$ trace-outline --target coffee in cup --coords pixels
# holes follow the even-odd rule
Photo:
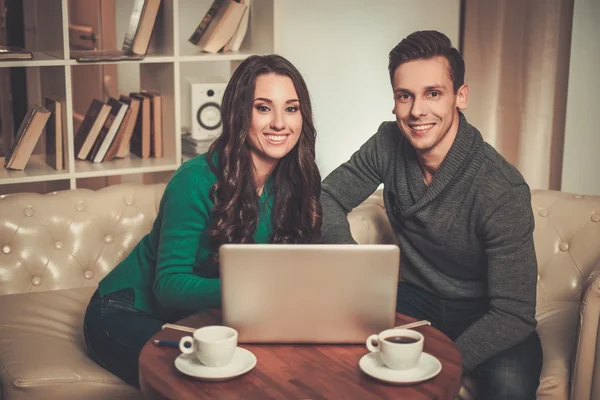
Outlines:
[[[383,331],[379,334],[370,335],[365,344],[370,352],[379,352],[383,363],[389,368],[397,370],[410,369],[416,366],[422,354],[424,338],[422,334],[416,331],[408,329],[389,329]]]
[[[414,343],[418,341],[418,339],[413,337],[405,336],[391,336],[383,339],[392,343],[404,343],[402,344]]]
[[[234,354],[237,347],[238,337],[237,331],[231,327],[214,325],[200,328],[193,332],[192,336],[186,336],[182,338],[179,343],[179,347],[182,353],[189,354],[194,354],[197,359],[203,364],[209,367],[221,367],[230,363],[233,359]]]

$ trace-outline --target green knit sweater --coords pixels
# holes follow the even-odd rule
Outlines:
[[[110,272],[98,285],[101,296],[126,288],[133,288],[135,295],[135,307],[164,320],[174,320],[204,309],[220,306],[220,279],[210,277],[207,259],[211,253],[209,246],[209,239],[205,233],[212,216],[213,203],[209,195],[211,188],[216,181],[216,177],[209,168],[206,153],[184,163],[175,173],[166,187],[160,203],[158,214],[149,233],[142,238],[129,255]],[[273,203],[272,179],[269,179],[259,200],[259,219],[254,236],[255,243],[268,243],[272,230],[272,218],[271,211]]]

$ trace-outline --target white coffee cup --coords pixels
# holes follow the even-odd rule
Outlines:
[[[366,342],[367,349],[372,352],[379,352],[383,362],[388,368],[396,370],[402,370],[414,368],[418,363],[422,353],[423,349],[424,338],[422,334],[416,331],[408,329],[387,329],[378,334],[369,336]]]
[[[235,329],[225,326],[209,326],[200,328],[193,332],[193,336],[188,336],[182,337],[179,343],[179,347],[182,353],[189,354],[194,354],[201,363],[209,367],[221,367],[229,364],[232,360],[237,346],[238,338],[238,334]]]

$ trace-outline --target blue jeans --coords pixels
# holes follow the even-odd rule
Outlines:
[[[98,290],[94,293],[86,310],[83,327],[85,340],[90,357],[101,366],[114,374],[132,386],[139,387],[139,376],[138,359],[144,345],[155,333],[162,329],[164,322],[134,307],[135,295],[133,289],[123,289],[116,292],[100,297]]]
[[[520,343],[498,354],[483,362],[472,371],[471,375],[477,381],[479,392],[477,399],[494,400],[535,400],[542,366],[542,348],[537,332],[533,332],[530,336]],[[469,301],[445,300],[425,290],[401,281],[398,287],[397,312],[419,319],[429,320],[435,328],[441,331],[452,340],[456,340],[458,336],[485,313],[488,307],[487,302]]]

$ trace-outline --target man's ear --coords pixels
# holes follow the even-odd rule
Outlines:
[[[469,91],[469,87],[467,84],[463,84],[457,91],[456,106],[459,110],[465,110],[467,107]]]

